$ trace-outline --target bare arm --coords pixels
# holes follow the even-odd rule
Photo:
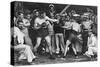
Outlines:
[[[52,22],[57,22],[59,20],[55,19],[52,19],[46,16],[46,19]]]
[[[81,32],[81,25],[79,25],[79,29],[78,32]]]

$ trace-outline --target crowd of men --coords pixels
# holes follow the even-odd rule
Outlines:
[[[50,5],[50,10],[48,11],[49,15],[48,17],[46,13],[46,12],[42,10],[36,9],[35,9],[30,13],[24,14],[24,12],[18,12],[18,15],[13,17],[15,18],[11,20],[13,21],[13,22],[11,26],[11,38],[14,43],[12,43],[12,48],[14,48],[14,50],[19,51],[20,55],[18,58],[20,62],[21,59],[28,59],[26,60],[30,63],[32,63],[34,59],[38,56],[37,54],[43,53],[45,54],[47,53],[51,56],[48,58],[53,59],[57,58],[53,54],[60,55],[61,58],[66,58],[67,55],[69,50],[72,48],[73,51],[75,56],[81,55],[85,55],[91,58],[93,56],[97,55],[97,16],[98,15],[94,14],[93,10],[89,9],[87,9],[87,12],[83,12],[82,14],[77,14],[77,11],[73,10],[69,12],[69,13],[65,11],[65,12],[61,14],[56,12],[53,8],[54,8],[54,5]]]

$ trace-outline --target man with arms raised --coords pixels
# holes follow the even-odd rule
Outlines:
[[[47,17],[45,12],[41,11],[40,10],[40,14],[39,17],[36,18],[34,22],[35,22],[34,27],[36,30],[37,28],[37,34],[38,32],[37,36],[37,40],[36,44],[34,48],[34,51],[37,51],[37,49],[40,45],[42,39],[43,37],[46,41],[49,49],[50,54],[50,58],[53,58],[52,53],[51,42],[51,38],[48,31],[48,27],[50,23],[48,22],[50,21],[55,22],[59,21],[55,19],[49,19],[51,18]]]

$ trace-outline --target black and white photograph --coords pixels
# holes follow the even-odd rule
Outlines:
[[[98,8],[97,6],[87,5],[69,4],[52,3],[34,2],[16,1],[14,1],[10,3],[11,15],[10,19],[11,21],[10,25],[11,39],[11,43],[10,47],[11,51],[11,60],[10,64],[15,66],[32,65],[54,64],[65,63],[82,62],[86,62],[91,61],[91,62],[99,60],[98,59],[98,28],[97,30],[98,22],[98,14],[97,12]]]

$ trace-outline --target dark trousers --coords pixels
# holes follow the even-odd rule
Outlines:
[[[82,51],[84,54],[87,50],[87,46],[88,36],[88,31],[83,31],[82,35],[83,41]]]
[[[35,30],[31,28],[29,28],[29,37],[31,38],[33,46],[34,47],[36,43],[37,34],[37,30]]]

